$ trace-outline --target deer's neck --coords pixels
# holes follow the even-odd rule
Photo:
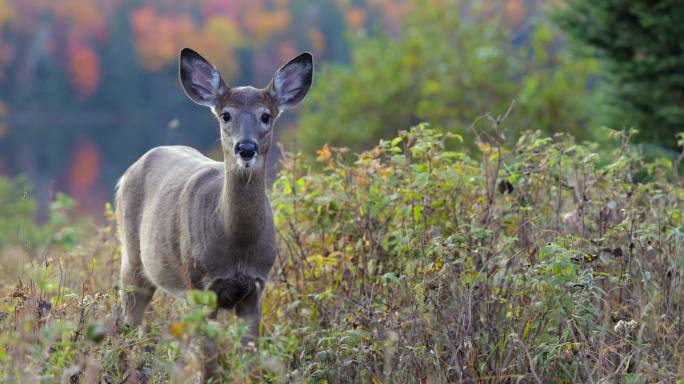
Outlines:
[[[240,243],[248,244],[249,242],[256,241],[257,237],[262,231],[266,217],[267,198],[265,187],[265,162],[252,168],[246,169],[239,169],[229,160],[225,160],[225,177],[219,209],[224,222],[224,227],[227,237]]]

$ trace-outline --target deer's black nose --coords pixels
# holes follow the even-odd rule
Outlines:
[[[239,155],[243,160],[250,160],[255,157],[258,151],[258,146],[256,142],[250,141],[242,141],[235,144],[235,154]]]

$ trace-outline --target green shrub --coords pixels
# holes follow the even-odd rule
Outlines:
[[[550,133],[561,131],[584,137],[590,136],[585,126],[591,119],[590,107],[593,95],[589,88],[589,78],[597,70],[594,61],[573,58],[569,52],[559,47],[560,39],[553,27],[540,20],[532,20],[525,42],[516,41],[512,34],[487,6],[476,6],[460,0],[421,2],[405,22],[399,36],[391,37],[381,33],[353,38],[351,64],[327,64],[320,73],[306,103],[302,107],[301,122],[296,133],[297,142],[306,154],[311,154],[325,143],[359,150],[371,147],[380,139],[389,139],[397,134],[397,129],[410,126],[420,121],[428,122],[435,128],[460,134],[469,137],[470,131],[463,129],[478,116],[490,110],[504,110],[516,99],[516,130],[538,129]]]
[[[76,232],[80,229],[71,224],[69,215],[75,204],[74,200],[62,193],[58,193],[55,200],[49,204],[48,220],[42,225],[35,225],[37,213],[37,204],[32,195],[32,191],[27,182],[22,176],[12,179],[0,176],[0,248],[13,247],[19,247],[30,253],[34,254],[45,247],[55,246],[67,249],[75,244]]]
[[[619,382],[669,381],[682,374],[684,359],[676,346],[683,330],[679,318],[684,296],[677,286],[683,277],[681,190],[670,183],[671,165],[666,162],[646,163],[628,143],[631,133],[612,132],[618,147],[600,154],[594,144],[582,145],[561,133],[551,138],[529,131],[507,147],[500,120],[492,119],[493,129],[477,129],[479,155],[477,160],[466,150],[450,150],[460,138],[421,125],[360,155],[325,147],[317,153],[326,170],[313,172],[298,156],[290,157],[274,186],[273,199],[282,246],[276,286],[267,299],[278,323],[308,324],[295,373],[336,382],[370,381],[391,382],[507,382],[516,380],[563,383],[608,380]]]
[[[263,302],[263,335],[258,353],[245,353],[239,342],[246,329],[240,322],[207,319],[215,303],[215,295],[191,291],[186,302],[157,294],[143,332],[117,329],[116,289],[120,248],[110,225],[77,240],[77,246],[64,250],[52,248],[46,262],[27,265],[18,281],[4,281],[0,311],[0,363],[4,382],[118,382],[122,381],[181,382],[195,381],[201,366],[201,338],[216,337],[221,365],[227,382],[503,382],[569,383],[580,382],[673,382],[684,374],[684,356],[681,352],[684,265],[681,200],[684,190],[670,180],[673,169],[669,161],[646,162],[628,143],[633,132],[612,132],[614,149],[598,151],[595,144],[580,144],[567,135],[544,136],[537,132],[525,132],[513,142],[506,138],[501,119],[488,118],[475,125],[475,152],[457,136],[419,125],[360,154],[326,146],[318,151],[319,168],[297,155],[286,155],[271,195],[278,232],[279,253]]]

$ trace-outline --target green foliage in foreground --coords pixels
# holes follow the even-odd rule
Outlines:
[[[222,365],[227,382],[486,382],[491,383],[534,382],[553,383],[608,382],[624,383],[673,382],[684,374],[684,325],[682,199],[684,191],[669,181],[673,166],[665,160],[646,164],[629,145],[626,133],[614,133],[616,149],[604,153],[561,134],[551,138],[528,132],[506,147],[498,121],[489,129],[478,129],[477,155],[459,150],[458,138],[419,126],[360,155],[325,147],[317,155],[325,170],[315,172],[298,156],[288,155],[271,194],[278,229],[279,253],[264,300],[263,336],[258,353],[244,352],[238,342],[245,329],[233,319],[207,320],[214,295],[194,291],[185,302],[159,294],[146,318],[145,332],[115,330],[115,289],[119,248],[109,226],[68,250],[53,249],[45,260],[31,265],[20,278],[2,273],[0,360],[4,382],[112,382],[144,380],[182,383],[195,380],[201,364],[199,340],[204,334],[219,338]],[[13,262],[4,248],[0,265]]]
[[[305,153],[312,153],[326,143],[358,150],[372,147],[378,140],[396,136],[398,128],[408,127],[419,121],[429,122],[434,128],[456,132],[465,136],[471,133],[463,129],[479,115],[491,110],[505,110],[512,100],[516,100],[516,124],[520,131],[532,129],[548,132],[569,132],[578,137],[588,137],[586,126],[594,112],[591,92],[588,87],[589,78],[597,70],[594,60],[573,58],[568,50],[560,49],[558,33],[541,19],[534,22],[525,34],[524,43],[491,14],[491,9],[483,5],[461,0],[423,1],[408,18],[397,37],[381,34],[357,37],[353,42],[352,59],[350,65],[324,65],[302,109],[301,122],[296,133],[298,143]]]
[[[684,122],[684,45],[681,40],[684,33],[684,3],[680,0],[631,0],[627,2],[618,0],[569,0],[567,8],[557,15],[559,24],[594,57],[600,61],[609,80],[608,107],[603,117],[610,126],[636,126],[641,132],[638,138],[648,142],[656,142],[672,149],[678,147],[672,137],[681,130]]]
[[[61,193],[57,194],[56,198],[49,206],[49,220],[42,226],[35,225],[34,220],[37,213],[37,203],[30,195],[31,191],[26,181],[21,177],[10,179],[0,176],[0,248],[19,247],[23,248],[34,254],[39,253],[44,249],[54,246],[60,247],[65,249],[73,246],[79,233],[83,229],[82,225],[70,224],[66,212],[74,207],[75,203],[71,198]]]

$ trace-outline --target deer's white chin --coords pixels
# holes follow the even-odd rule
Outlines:
[[[248,169],[254,167],[256,164],[257,160],[257,156],[254,156],[252,159],[248,160],[244,160],[240,158],[237,159],[237,163],[240,168]]]

